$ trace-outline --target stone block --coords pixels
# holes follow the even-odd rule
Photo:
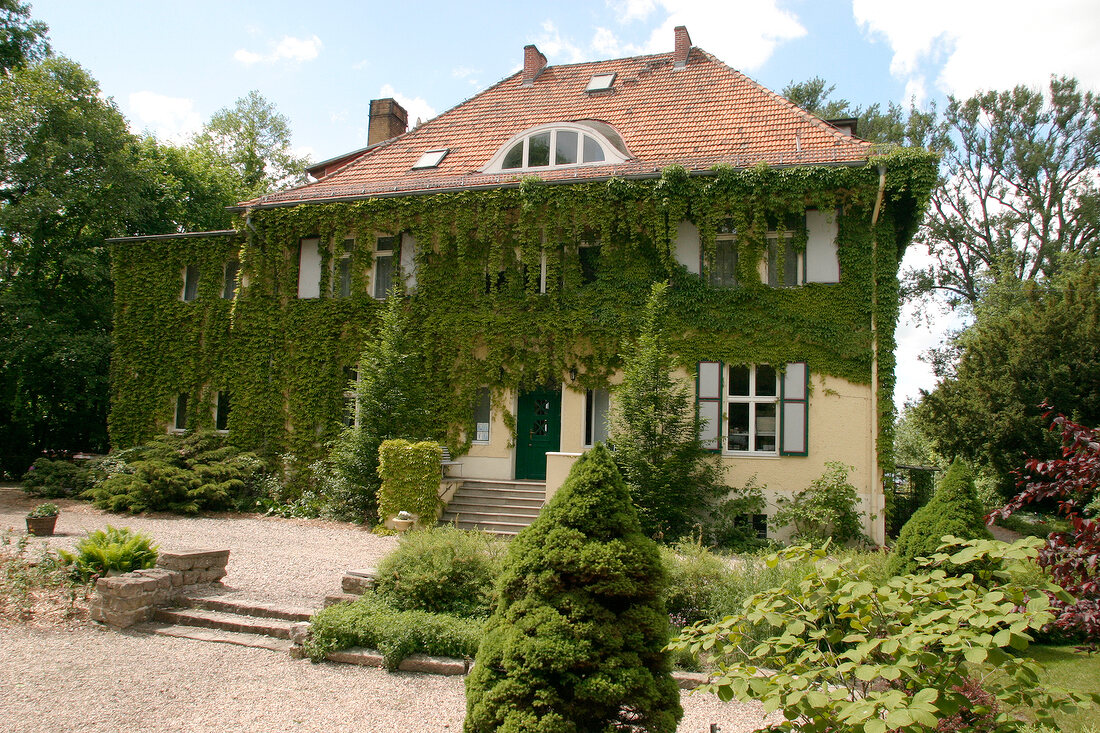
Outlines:
[[[215,550],[202,550],[190,549],[188,550],[161,551],[159,555],[157,565],[165,569],[183,571],[199,568],[207,568],[217,566],[224,567],[228,564],[229,549]]]
[[[170,571],[171,574],[169,579],[173,588],[179,588],[184,584],[183,577],[182,573],[177,571]]]
[[[225,577],[226,572],[224,567],[213,567],[202,571],[202,576],[203,580],[200,582],[216,582]]]
[[[100,617],[93,619],[117,628],[125,628],[149,619],[151,615],[149,607],[130,611],[122,612],[111,611],[107,609],[103,609]]]
[[[132,574],[126,574],[110,579],[116,581],[108,586],[107,594],[126,598],[155,592],[157,585],[156,579],[146,578]]]
[[[355,594],[343,593],[334,593],[326,596],[323,602],[323,607],[327,608],[338,603],[355,601],[359,596]]]
[[[359,595],[364,593],[374,587],[375,581],[373,577],[369,578],[347,574],[341,578],[341,587],[344,592]]]
[[[336,662],[354,664],[363,666],[380,667],[384,666],[383,656],[376,651],[356,647],[340,651],[331,652],[326,655],[326,659]]]
[[[413,672],[442,675],[464,675],[467,670],[466,662],[460,659],[414,654],[404,659],[399,665],[399,670]]]
[[[199,580],[202,576],[202,571],[191,569],[182,571],[183,581],[183,585],[194,585],[203,581]]]
[[[377,570],[373,567],[365,567],[367,568],[354,569],[350,569],[346,571],[345,575],[348,575],[365,578],[373,580],[377,578]]]
[[[291,628],[290,633],[290,640],[296,645],[300,646],[304,644],[309,634],[310,628],[310,622],[295,622]]]
[[[171,578],[172,572],[162,568],[149,568],[135,571],[135,574],[156,580],[158,589],[167,589],[171,587]]]
[[[122,613],[142,609],[152,605],[154,599],[150,596],[144,595],[129,597],[108,596],[105,600],[104,606],[109,612]]]

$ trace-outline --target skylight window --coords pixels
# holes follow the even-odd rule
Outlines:
[[[607,74],[594,75],[586,88],[585,92],[603,91],[611,88],[616,77],[616,73]]]
[[[432,168],[437,167],[448,153],[450,148],[436,149],[425,152],[412,167],[412,169]]]

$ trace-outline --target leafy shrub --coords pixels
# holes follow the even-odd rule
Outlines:
[[[931,500],[917,511],[903,527],[891,555],[887,568],[891,574],[897,575],[915,572],[919,565],[917,557],[931,557],[941,545],[943,537],[950,535],[967,539],[992,539],[985,525],[981,508],[976,496],[973,477],[968,467],[962,461],[956,460],[947,471]]]
[[[715,624],[699,624],[686,630],[669,646],[717,656],[720,671],[702,690],[717,693],[721,699],[759,700],[767,710],[781,709],[786,720],[773,729],[821,733],[840,730],[868,733],[935,731],[940,722],[964,711],[980,719],[989,707],[980,701],[987,693],[1000,706],[990,731],[1011,731],[1023,726],[1013,713],[1015,706],[1030,705],[1042,723],[1052,722],[1052,713],[1089,697],[1036,684],[1041,666],[1024,656],[1033,632],[1053,619],[1045,592],[1057,587],[1023,588],[995,569],[978,578],[945,572],[944,565],[975,565],[995,568],[1005,561],[1025,561],[1036,556],[1036,540],[1022,540],[1010,546],[992,540],[952,540],[951,554],[936,554],[935,568],[895,578],[880,586],[864,580],[849,559],[831,560],[824,550],[793,546],[769,558],[769,563],[813,564],[803,578],[751,596],[738,614]],[[762,644],[746,635],[765,623],[773,632]],[[968,694],[973,679],[982,679],[983,696]]]
[[[81,494],[93,485],[96,473],[90,468],[70,461],[38,458],[22,477],[23,490],[33,496],[44,498],[67,498]]]
[[[60,510],[56,504],[50,503],[43,503],[34,507],[31,511],[26,514],[27,518],[43,518],[57,516],[60,512]]]
[[[1039,555],[1039,563],[1050,572],[1055,582],[1074,598],[1070,601],[1055,596],[1053,602],[1057,611],[1055,626],[1065,634],[1082,638],[1094,645],[1100,642],[1100,502],[1100,430],[1090,429],[1059,415],[1052,420],[1051,430],[1061,430],[1062,458],[1051,460],[1028,460],[1023,471],[1018,473],[1020,493],[994,515],[1005,519],[1030,503],[1055,502],[1057,513],[1071,524],[1067,531],[1051,533]]]
[[[19,622],[52,618],[67,621],[80,616],[87,609],[85,604],[92,587],[73,575],[68,564],[64,563],[55,552],[40,544],[33,556],[28,550],[30,536],[21,533],[13,543],[11,531],[5,530],[0,535],[0,625],[4,621]]]
[[[396,609],[378,594],[366,593],[354,602],[336,604],[320,611],[311,618],[311,631],[304,648],[312,660],[321,661],[330,652],[357,646],[377,649],[383,656],[387,668],[394,671],[405,657],[416,653],[461,658],[474,656],[480,643],[483,621],[421,611]]]
[[[266,468],[260,457],[227,444],[226,436],[212,432],[197,432],[183,437],[175,435],[160,436],[148,444],[120,452],[108,468],[107,478],[84,493],[85,498],[91,498],[97,507],[117,512],[167,511],[191,515],[206,510],[225,510],[253,505],[260,492]]]
[[[403,510],[418,515],[420,523],[426,525],[434,524],[440,502],[438,494],[440,485],[442,450],[440,444],[433,442],[412,442],[402,439],[384,440],[379,449],[379,475],[381,479],[378,508],[379,518],[385,520]]]
[[[727,499],[721,502],[713,509],[707,529],[708,540],[713,545],[732,552],[752,552],[768,546],[770,541],[759,537],[752,521],[753,515],[763,514],[766,506],[763,491],[766,487],[756,486],[754,475],[743,487],[733,489]]]
[[[104,576],[110,571],[123,573],[155,566],[158,555],[158,547],[148,535],[125,528],[118,529],[108,525],[105,531],[101,530],[93,531],[75,545],[76,554],[60,551],[60,555],[65,562],[72,564],[75,574],[85,579],[94,575]]]
[[[655,733],[672,733],[682,713],[677,685],[671,676],[671,660],[663,650],[670,629],[661,596],[665,580],[657,545],[644,535],[627,488],[607,449],[599,444],[576,461],[566,481],[534,523],[512,540],[498,586],[498,595],[467,684],[466,732],[505,730],[576,731],[643,730]]]
[[[863,524],[858,508],[858,499],[856,489],[847,479],[851,467],[839,462],[828,462],[824,474],[813,481],[808,488],[799,492],[790,500],[780,499],[781,507],[772,517],[771,522],[776,527],[794,526],[792,540],[796,542],[807,542],[819,546],[828,541],[841,544],[865,539],[862,529]]]
[[[729,582],[731,570],[726,561],[702,547],[698,542],[680,541],[673,546],[660,548],[662,564],[667,574],[668,582],[664,595],[664,602],[672,623],[678,627],[689,625],[701,620],[718,620],[718,600],[722,595],[721,588]]]
[[[398,548],[383,559],[379,566],[376,593],[394,608],[401,610],[419,610],[468,616],[483,616],[488,614],[494,581],[499,568],[503,545],[482,532],[460,530],[450,527],[441,527],[405,533]]]

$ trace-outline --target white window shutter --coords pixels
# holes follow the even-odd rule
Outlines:
[[[807,238],[805,257],[806,267],[806,281],[810,283],[838,283],[840,279],[840,270],[838,256],[837,237],[838,233],[837,216],[836,211],[826,211],[808,210],[806,214]]]
[[[316,238],[301,239],[300,246],[298,288],[298,297],[303,299],[320,297],[321,261],[321,255],[318,248],[320,240]]]
[[[808,454],[808,368],[805,362],[788,363],[782,381],[781,395],[782,413],[780,451],[782,455],[797,455],[804,456]]]
[[[675,257],[678,263],[684,266],[690,274],[699,274],[701,270],[700,234],[698,229],[692,222],[685,220],[679,223],[675,235]]]
[[[704,448],[716,451],[721,449],[721,439],[722,387],[721,383],[722,369],[722,362],[699,362],[697,374],[697,409],[701,427],[700,438]]]

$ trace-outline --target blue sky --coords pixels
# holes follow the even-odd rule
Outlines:
[[[392,96],[407,106],[411,120],[435,116],[519,68],[524,44],[535,43],[553,64],[672,50],[674,25],[686,25],[694,43],[777,92],[790,82],[821,76],[836,84],[836,95],[859,105],[914,99],[920,104],[1018,84],[1042,85],[1053,74],[1076,75],[1087,87],[1100,91],[1100,3],[1095,0],[931,0],[896,2],[892,0],[563,0],[555,2],[385,2],[338,0],[244,2],[116,0],[31,0],[33,16],[48,23],[54,50],[83,64],[113,98],[136,132],[149,131],[166,140],[183,141],[215,112],[256,88],[290,119],[296,149],[318,161],[365,146],[369,99]],[[898,403],[933,384],[929,370],[916,357],[938,341],[953,319],[944,316],[920,326],[906,314],[899,332]]]

